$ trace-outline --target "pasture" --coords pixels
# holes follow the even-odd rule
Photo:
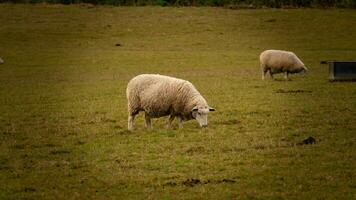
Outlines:
[[[279,9],[237,10],[205,7],[122,7],[74,5],[70,6],[54,5],[26,5],[0,4],[0,56],[5,62],[0,69],[0,199],[356,199],[356,86],[354,82],[328,82],[328,66],[318,64],[322,60],[356,60],[356,14],[355,10]],[[171,131],[164,128],[165,119],[153,119],[153,130],[147,131],[144,127],[143,114],[139,115],[136,122],[137,131],[127,132],[127,104],[125,94],[126,84],[134,76],[143,73],[158,73],[186,79],[192,82],[216,112],[209,114],[209,127],[201,130],[196,121],[184,122],[184,129],[179,129],[176,120]],[[290,81],[284,81],[282,75],[276,75],[277,80],[261,80],[258,56],[264,49],[282,49],[294,51],[310,70],[305,78],[293,74]],[[313,145],[297,145],[310,135],[317,140]]]

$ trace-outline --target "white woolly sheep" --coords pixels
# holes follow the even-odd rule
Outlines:
[[[262,72],[262,80],[264,80],[266,73],[269,71],[271,77],[273,80],[273,74],[282,73],[284,73],[284,77],[287,81],[289,73],[299,73],[303,75],[307,72],[307,69],[304,64],[293,52],[278,50],[266,50],[260,54],[260,64]]]
[[[171,124],[175,117],[177,117],[179,124],[179,128],[182,128],[182,122],[192,119],[196,119],[201,127],[206,127],[208,123],[207,118],[207,114],[211,111],[216,110],[210,107],[209,107],[206,101],[192,84],[188,81],[172,77],[155,74],[143,74],[135,77],[129,81],[126,92],[128,103],[128,130],[134,130],[134,118],[140,111],[144,111],[145,115],[146,127],[150,130],[152,127],[151,122],[151,118],[157,118],[170,115],[167,121],[167,128],[170,128]]]

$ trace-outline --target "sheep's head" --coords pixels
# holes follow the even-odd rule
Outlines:
[[[214,111],[215,111],[215,109],[208,106],[196,106],[191,110],[193,118],[196,119],[200,126],[201,127],[207,127],[208,123],[207,116],[209,112]]]
[[[300,72],[299,73],[300,75],[304,77],[308,71],[307,67],[303,66]]]

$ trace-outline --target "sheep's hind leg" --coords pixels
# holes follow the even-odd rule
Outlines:
[[[146,127],[148,129],[152,129],[151,119],[147,113],[145,113],[145,117]]]
[[[269,70],[269,73],[272,80],[274,80],[273,73],[272,74],[271,70]]]
[[[175,118],[175,116],[174,115],[170,115],[168,119],[167,120],[166,127],[167,129],[171,128],[171,124],[172,122]]]

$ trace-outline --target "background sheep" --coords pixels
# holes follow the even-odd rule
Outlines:
[[[3,64],[4,62],[0,57],[0,64]]]
[[[260,64],[262,72],[262,80],[264,80],[266,73],[269,71],[271,77],[273,80],[273,74],[280,73],[284,73],[284,76],[287,81],[289,73],[301,73],[303,76],[307,71],[307,69],[304,64],[293,52],[278,50],[266,50],[260,54]]]
[[[171,123],[176,116],[179,121],[179,127],[182,128],[182,122],[191,119],[196,119],[201,127],[207,126],[207,115],[210,111],[214,111],[214,109],[208,106],[207,102],[190,82],[184,80],[162,75],[147,74],[143,74],[135,77],[129,81],[126,92],[128,101],[128,129],[133,131],[134,125],[134,117],[141,111],[145,112],[146,127],[151,129],[151,118],[156,118],[170,115],[167,121],[167,128],[171,127]]]

